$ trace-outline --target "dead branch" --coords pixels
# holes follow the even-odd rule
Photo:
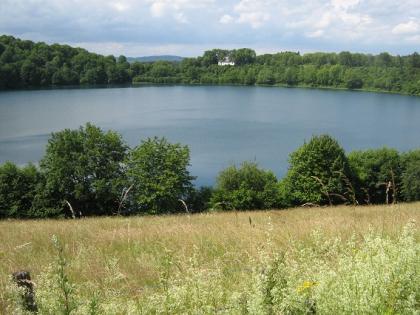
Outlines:
[[[128,196],[128,194],[133,187],[135,185],[133,184],[127,189],[123,189],[119,204],[117,212],[118,215],[120,215],[121,207],[122,209],[123,204],[127,198]]]
[[[185,209],[188,214],[190,213],[187,205],[185,201],[181,199],[178,199],[183,205]]]
[[[72,215],[73,220],[74,219],[76,219],[75,210],[74,212],[73,208],[69,202],[70,201],[64,200],[67,205],[68,205]]]

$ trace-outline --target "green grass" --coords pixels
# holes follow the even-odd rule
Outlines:
[[[375,313],[408,313],[419,305],[409,299],[419,299],[419,232],[414,222],[420,219],[420,203],[385,206],[351,207],[335,207],[247,212],[236,212],[148,217],[125,217],[89,218],[78,220],[47,220],[21,221],[9,220],[0,222],[0,314],[18,313],[14,290],[10,283],[10,273],[19,270],[30,270],[37,289],[37,298],[41,314],[66,313],[60,300],[63,294],[59,271],[60,265],[65,272],[75,307],[71,314],[203,313],[207,314],[222,313],[304,313],[316,308],[319,314],[335,311],[351,314],[350,307],[357,307],[361,313],[368,311]],[[371,295],[372,305],[383,305],[370,310],[362,302],[367,294]],[[57,247],[63,250],[62,258],[66,260],[66,266],[61,266]],[[360,282],[360,296],[348,293],[355,290],[354,286]],[[403,233],[404,227],[411,223],[410,232]],[[333,289],[334,294],[328,298],[325,294]],[[361,278],[354,282],[353,275],[359,274]],[[53,234],[57,236],[58,244],[52,241]],[[336,284],[338,274],[343,284]],[[385,295],[376,294],[377,290]]]

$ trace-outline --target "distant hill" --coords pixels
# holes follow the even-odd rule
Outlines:
[[[133,57],[127,57],[127,61],[131,63],[136,61],[143,62],[149,62],[162,61],[179,62],[183,60],[185,58],[183,57],[171,55],[157,55],[155,56]]]

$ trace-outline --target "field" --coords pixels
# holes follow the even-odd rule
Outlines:
[[[371,305],[377,297],[378,302],[372,312],[409,313],[419,307],[419,239],[420,203],[385,206],[305,208],[251,212],[234,212],[148,217],[124,217],[90,218],[76,220],[0,221],[0,314],[19,313],[19,304],[10,281],[10,274],[21,269],[30,271],[35,284],[40,313],[51,314],[58,313],[67,314],[206,313],[300,313],[331,310],[347,312],[338,292],[350,281],[351,274],[364,274],[366,267],[373,267],[367,272],[378,276],[369,280],[355,279],[356,283],[367,283],[366,287],[359,287],[359,299],[370,286],[383,285],[377,296],[373,293]],[[333,286],[334,275],[323,271],[334,270],[345,284],[333,290],[338,294],[335,300],[326,302],[324,286]],[[343,293],[353,306],[357,298],[348,293]],[[360,311],[372,311],[361,302]],[[347,270],[346,261],[353,265],[354,271]],[[384,269],[374,273],[377,266]],[[391,277],[402,277],[393,282]]]

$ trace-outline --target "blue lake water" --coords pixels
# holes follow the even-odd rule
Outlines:
[[[187,144],[191,151],[191,174],[197,176],[197,185],[214,183],[217,173],[227,166],[247,160],[257,161],[261,167],[272,169],[279,177],[286,173],[288,155],[314,134],[328,133],[335,137],[347,151],[388,146],[404,151],[420,147],[420,97],[361,92],[269,87],[203,86],[143,86],[139,87],[8,91],[0,92],[0,164],[8,160],[21,164],[38,161],[43,156],[49,133],[66,128],[75,128],[90,121],[105,129],[113,129],[121,133],[130,146],[134,146],[147,137],[164,136],[171,141]]]

